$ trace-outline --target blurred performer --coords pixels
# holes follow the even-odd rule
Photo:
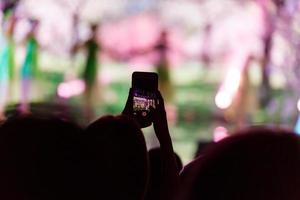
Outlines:
[[[100,24],[92,24],[90,28],[91,30],[91,34],[88,40],[82,45],[76,45],[73,50],[74,53],[81,48],[86,49],[86,60],[85,64],[84,69],[81,76],[85,83],[84,101],[85,113],[86,118],[88,122],[93,119],[95,115],[93,107],[95,101],[92,100],[97,100],[98,105],[101,101],[101,95],[99,82],[97,80],[100,63],[98,59],[98,55],[102,52],[104,52],[111,57],[116,58],[114,59],[119,59],[120,57],[117,52],[107,47],[104,48],[101,44],[101,42],[97,36],[100,31]]]
[[[177,116],[177,111],[176,107],[173,103],[174,93],[174,89],[172,85],[172,82],[170,74],[170,64],[169,60],[168,55],[171,49],[168,41],[169,35],[168,31],[166,29],[162,29],[159,37],[158,40],[154,46],[152,46],[148,49],[139,50],[131,52],[131,56],[133,56],[137,54],[146,54],[150,52],[154,52],[158,54],[158,58],[155,65],[156,65],[156,70],[158,74],[159,78],[159,89],[164,97],[166,103],[166,107],[168,116],[168,121],[172,122],[170,123],[175,123]]]
[[[21,70],[21,105],[20,110],[22,113],[26,113],[30,112],[29,103],[31,97],[32,91],[32,83],[36,78],[37,80],[38,72],[38,49],[39,47],[38,42],[36,38],[36,34],[39,23],[39,21],[37,20],[32,19],[31,21],[30,19],[30,30],[27,36],[26,41],[26,55]]]
[[[159,88],[164,97],[166,102],[168,103],[172,102],[174,93],[171,82],[170,72],[169,67],[169,63],[168,54],[170,50],[168,39],[168,33],[166,29],[163,29],[160,34],[158,40],[154,46],[152,46],[148,49],[139,50],[135,50],[131,52],[131,56],[135,56],[137,54],[146,54],[154,51],[154,52],[158,54],[158,58],[155,65],[156,65],[156,69],[159,76]]]
[[[211,24],[207,24],[204,29],[203,44],[200,57],[201,57],[201,61],[202,61],[205,67],[210,67],[212,61],[211,54],[211,47],[212,37],[211,39],[212,31],[212,26]]]
[[[2,25],[3,34],[0,35],[0,119],[3,119],[4,117],[5,106],[8,100],[9,88],[12,84],[14,77],[14,58],[15,46],[14,42],[13,37],[15,26],[17,19],[15,14],[14,9],[12,6],[2,5],[4,6],[3,10]]]
[[[79,15],[76,11],[72,16],[72,29],[73,35],[72,33],[71,47],[70,51],[71,61],[72,66],[70,67],[73,67],[75,63],[76,51],[75,51],[77,46],[79,43]],[[72,68],[71,70],[73,70]]]
[[[167,30],[162,30],[160,37],[154,49],[159,55],[159,58],[157,64],[156,63],[157,72],[159,76],[159,80],[160,90],[165,98],[166,103],[167,102],[172,102],[174,94],[174,92],[171,81],[169,66],[168,54],[169,50],[168,41],[168,34]]]
[[[164,29],[161,32],[160,37],[154,49],[158,54],[159,57],[156,64],[156,69],[159,76],[159,89],[164,97],[166,105],[167,117],[169,122],[173,124],[176,123],[177,117],[177,109],[175,105],[174,104],[174,90],[170,73],[170,61],[168,56],[171,49],[170,44],[168,40],[169,39],[169,35],[168,30]]]
[[[100,45],[98,45],[97,38],[97,34],[99,29],[99,25],[94,24],[92,25],[91,26],[91,35],[87,42],[86,42],[85,46],[87,50],[87,57],[85,67],[83,72],[82,77],[85,83],[86,88],[84,96],[85,112],[86,112],[87,120],[91,120],[94,116],[93,105],[93,96],[97,93],[96,88],[97,88],[98,60],[98,53],[101,49]]]

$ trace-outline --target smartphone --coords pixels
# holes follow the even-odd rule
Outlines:
[[[157,99],[156,97],[156,93],[158,89],[158,76],[156,73],[148,72],[134,72],[132,75],[132,79],[133,101],[133,114],[134,118],[138,121],[142,128],[150,126],[152,123],[152,121],[150,117],[151,115],[151,110],[157,109],[156,108],[156,103]]]

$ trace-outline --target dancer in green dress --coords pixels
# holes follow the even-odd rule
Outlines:
[[[82,77],[85,83],[86,88],[84,96],[84,101],[85,107],[86,117],[88,121],[93,119],[92,118],[94,117],[93,104],[93,97],[97,92],[95,89],[97,88],[97,84],[98,64],[98,52],[100,51],[100,47],[98,44],[97,39],[97,35],[99,28],[99,26],[95,24],[91,26],[91,35],[90,39],[86,42],[85,46],[87,50],[87,57],[85,66],[84,70],[82,74]]]
[[[32,91],[32,81],[37,78],[38,74],[38,43],[36,39],[36,32],[39,22],[36,20],[30,20],[31,28],[30,32],[29,32],[27,37],[26,52],[25,60],[24,60],[21,71],[22,86],[21,87],[21,105],[20,110],[23,114],[24,113],[30,112],[29,106],[28,106],[30,99]]]
[[[159,88],[164,97],[165,100],[167,104],[172,103],[174,94],[174,90],[172,84],[170,72],[170,64],[168,56],[170,49],[169,41],[168,40],[169,34],[167,30],[163,29],[160,33],[159,37],[157,41],[154,45],[149,48],[140,50],[134,50],[131,52],[131,56],[133,56],[155,52],[158,56],[158,58],[155,63],[156,72],[158,73],[159,79]]]
[[[165,98],[165,100],[168,104],[168,102],[172,102],[174,94],[174,90],[172,86],[171,79],[170,75],[168,54],[169,50],[168,39],[168,33],[166,30],[162,30],[160,37],[155,47],[154,46],[154,50],[158,52],[159,56],[158,63],[157,61],[156,68],[157,72],[159,76],[160,86],[160,90]]]
[[[97,105],[101,101],[101,97],[100,86],[97,80],[99,69],[100,63],[98,58],[100,53],[104,52],[111,57],[115,59],[119,59],[120,57],[118,53],[112,49],[110,49],[107,47],[103,48],[101,45],[101,42],[97,36],[100,30],[100,24],[92,24],[90,28],[91,28],[91,34],[88,40],[82,45],[76,45],[72,52],[74,53],[81,48],[84,48],[86,51],[86,61],[81,76],[85,83],[85,91],[83,96],[84,100],[84,110],[86,118],[86,122],[90,122],[95,116],[93,106],[95,102],[92,100],[97,100]]]
[[[10,8],[11,9],[4,9],[3,14],[2,28],[3,32],[0,35],[0,120],[4,118],[4,114],[5,108],[6,105],[9,100],[8,96],[9,92],[9,88],[12,84],[12,83],[14,76],[14,53],[15,47],[13,37],[16,21],[17,19],[14,11]]]
[[[91,38],[87,41],[86,45],[87,51],[87,57],[86,64],[85,68],[83,72],[83,78],[86,84],[87,90],[89,92],[91,92],[91,89],[94,85],[97,77],[97,67],[98,61],[97,56],[99,48],[96,37],[97,27],[98,26],[92,26],[92,34]]]

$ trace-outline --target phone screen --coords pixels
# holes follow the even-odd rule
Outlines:
[[[157,102],[156,92],[158,88],[158,77],[156,73],[140,72],[134,72],[132,78],[133,100],[133,114],[138,121],[141,126],[144,127],[150,126],[152,124],[151,115],[151,110],[156,109],[156,100]]]
[[[156,108],[156,97],[154,93],[146,91],[135,89],[134,88],[133,105],[133,109],[134,115],[139,115],[139,114],[144,117],[147,117],[149,114],[151,110],[151,108],[154,109]]]

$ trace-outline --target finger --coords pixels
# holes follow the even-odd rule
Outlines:
[[[157,110],[155,108],[151,107],[149,108],[150,110],[149,116],[152,122],[155,122],[157,118]]]
[[[161,110],[164,109],[165,109],[164,102],[164,100],[160,92],[158,90],[156,94],[157,104],[157,109]]]
[[[126,104],[122,113],[124,114],[131,115],[133,111],[133,92],[131,88],[130,88],[128,96],[126,103]]]

